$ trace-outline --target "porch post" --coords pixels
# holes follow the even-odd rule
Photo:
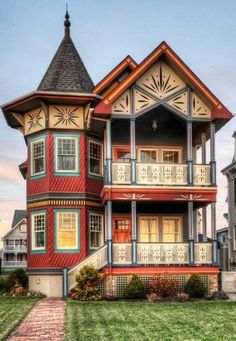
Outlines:
[[[211,122],[210,125],[210,155],[211,173],[211,183],[214,187],[216,184],[216,168],[215,151],[215,123]]]
[[[187,155],[188,173],[188,185],[193,185],[193,159],[192,142],[192,123],[190,120],[187,124]]]
[[[108,120],[106,123],[106,144],[107,142],[106,149],[106,162],[107,172],[106,180],[108,184],[111,184],[112,182],[112,151],[111,134],[111,120]]]
[[[108,265],[111,266],[112,264],[112,201],[107,201],[107,235],[108,253]]]
[[[201,138],[202,154],[202,164],[206,164],[206,133],[202,133]]]
[[[193,203],[192,201],[188,201],[188,215],[189,233],[189,265],[194,265],[194,225],[193,208]]]
[[[218,265],[217,252],[217,246],[216,229],[216,202],[212,202],[211,205],[211,229],[212,247],[212,264],[213,266],[217,266]]]
[[[136,205],[136,201],[131,201],[131,215],[132,233],[132,262],[133,264],[137,264],[137,214]]]
[[[207,207],[203,207],[202,210],[202,230],[203,238],[203,242],[207,242]]]
[[[136,183],[136,148],[135,131],[135,118],[131,117],[130,120],[130,138],[131,156],[131,183]]]

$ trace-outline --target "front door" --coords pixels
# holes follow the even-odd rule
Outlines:
[[[131,219],[128,217],[116,217],[118,218],[113,218],[113,226],[112,230],[113,230],[112,236],[114,244],[115,243],[130,243],[131,241]]]

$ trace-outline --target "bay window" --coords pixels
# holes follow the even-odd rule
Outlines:
[[[34,176],[39,175],[45,173],[45,142],[44,138],[42,139],[35,140],[31,142],[31,176]]]
[[[77,173],[78,171],[78,138],[76,137],[72,137],[63,136],[59,137],[56,137],[56,145],[55,143],[56,149],[56,172],[61,173]]]

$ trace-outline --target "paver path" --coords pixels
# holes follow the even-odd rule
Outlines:
[[[64,324],[65,302],[59,299],[46,298],[36,303],[36,304],[30,312],[26,317],[18,328],[8,339],[8,341],[28,341],[32,340],[37,341],[45,340],[58,341],[64,341]]]

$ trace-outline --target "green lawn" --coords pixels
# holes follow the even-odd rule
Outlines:
[[[120,341],[135,340],[135,341],[158,340],[236,340],[236,303],[232,302],[202,302],[180,303],[159,303],[154,304],[140,303],[110,302],[80,302],[68,300],[66,315],[66,336],[65,341],[83,340],[111,340]]]
[[[0,296],[0,340],[6,340],[6,337],[10,335],[12,331],[13,332],[23,319],[27,313],[36,302],[38,299],[34,298],[20,297],[8,297]]]

